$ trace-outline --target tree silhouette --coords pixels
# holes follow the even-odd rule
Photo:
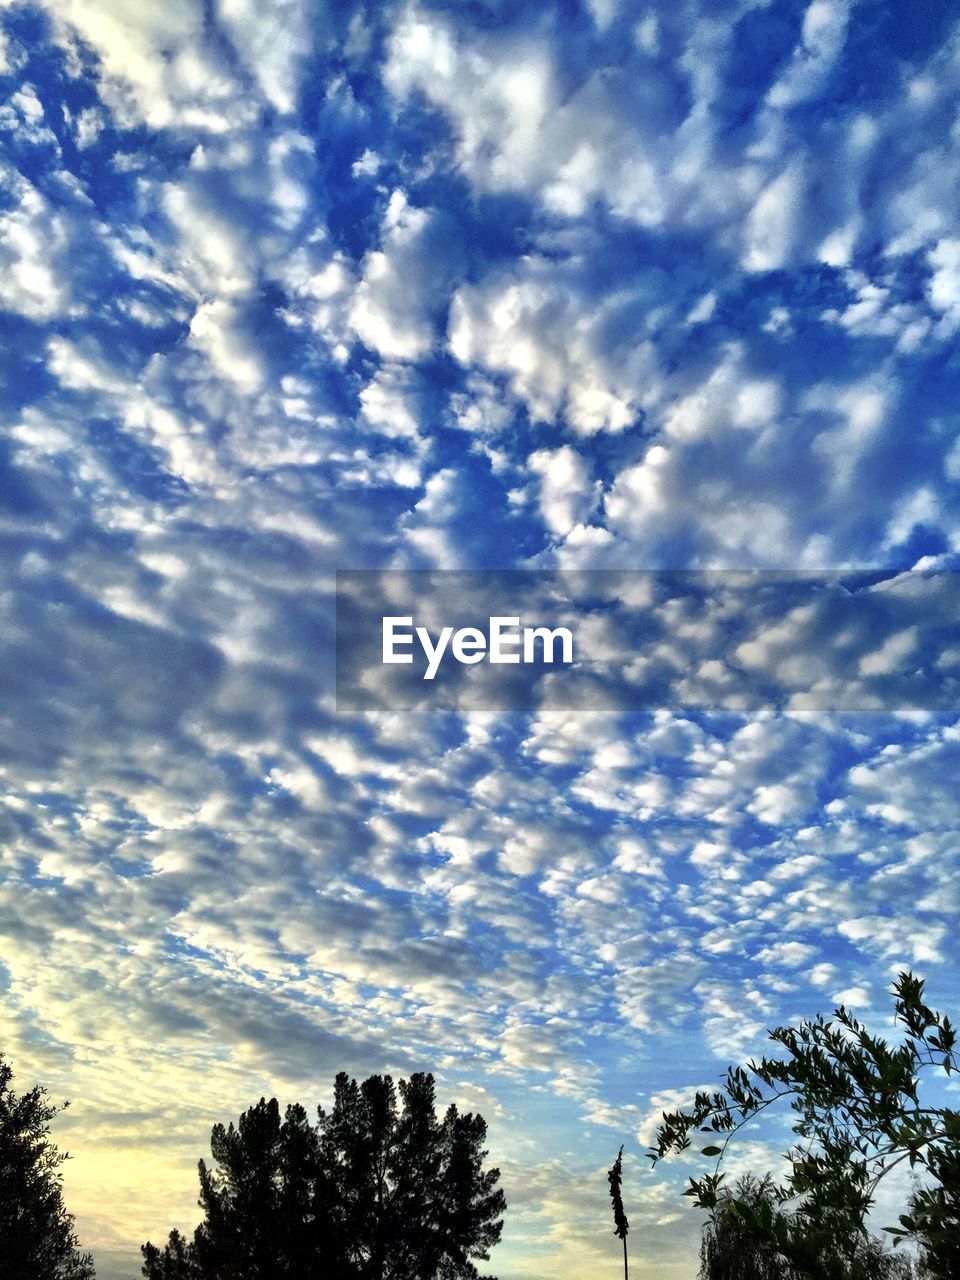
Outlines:
[[[713,1216],[705,1225],[702,1233],[700,1255],[700,1280],[792,1280],[776,1253],[758,1241],[740,1211],[740,1204],[756,1209],[761,1202],[772,1200],[773,1186],[769,1178],[759,1180],[748,1174],[738,1180],[730,1197],[721,1196]]]
[[[175,1229],[170,1232],[167,1243],[162,1250],[149,1243],[140,1248],[144,1257],[143,1274],[150,1276],[157,1280],[194,1280],[200,1274],[193,1260],[190,1243]]]
[[[791,1266],[754,1228],[753,1223],[772,1211],[776,1200],[776,1187],[769,1175],[760,1179],[748,1174],[738,1179],[729,1192],[721,1191],[713,1214],[704,1226],[701,1241],[699,1280],[807,1280],[812,1272]],[[888,1251],[875,1237],[864,1236],[856,1245],[852,1258],[844,1264],[849,1280],[914,1280],[915,1272],[911,1259]],[[822,1237],[817,1244],[821,1254],[820,1265],[828,1268],[836,1252],[836,1241]]]
[[[901,1229],[920,1243],[924,1276],[937,1280],[948,1280],[960,1276],[960,1134],[955,1133],[955,1142],[951,1148],[934,1148],[928,1155],[927,1164],[934,1180],[931,1185],[918,1187],[911,1200],[908,1213],[900,1217]]]
[[[894,984],[896,1018],[905,1035],[896,1047],[874,1036],[841,1006],[829,1020],[821,1016],[769,1032],[785,1055],[728,1069],[725,1092],[698,1092],[691,1110],[665,1113],[651,1157],[654,1164],[668,1152],[689,1149],[693,1135],[707,1133],[716,1136],[701,1152],[716,1164],[713,1171],[692,1179],[686,1193],[714,1216],[733,1208],[755,1240],[805,1276],[828,1280],[885,1273],[860,1269],[871,1262],[866,1219],[881,1179],[904,1161],[925,1172],[928,1184],[917,1190],[898,1228],[885,1228],[897,1238],[912,1236],[924,1247],[926,1273],[933,1280],[957,1280],[955,1266],[960,1243],[960,1189],[960,1112],[920,1101],[919,1086],[924,1069],[952,1073],[960,1069],[955,1033],[949,1019],[923,1003],[923,982],[905,971]],[[788,1153],[789,1171],[783,1185],[772,1185],[772,1194],[752,1201],[724,1192],[722,1163],[728,1144],[744,1124],[781,1099],[790,1099],[798,1142]]]
[[[505,1203],[497,1169],[484,1170],[486,1122],[451,1105],[441,1121],[437,1119],[433,1076],[417,1073],[395,1085],[389,1076],[372,1075],[361,1084],[342,1073],[335,1078],[333,1107],[312,1126],[302,1105],[288,1106],[282,1121],[277,1101],[262,1099],[234,1124],[214,1126],[211,1137],[212,1168],[200,1160],[200,1205],[205,1214],[190,1243],[174,1231],[163,1248],[143,1245],[143,1274],[150,1280],[389,1280],[481,1280],[472,1259],[485,1259],[500,1237]]]
[[[626,1238],[629,1231],[629,1224],[624,1211],[621,1189],[622,1185],[622,1158],[623,1146],[621,1146],[613,1166],[608,1172],[608,1179],[614,1219],[614,1233],[622,1240],[624,1259],[624,1278],[628,1280],[628,1256]]]
[[[38,1085],[20,1096],[11,1089],[12,1069],[0,1055],[0,1275],[5,1280],[92,1280],[94,1273],[92,1258],[80,1252],[73,1219],[64,1206],[59,1167],[68,1156],[57,1149],[50,1137],[50,1123],[63,1108],[48,1103],[45,1090]]]

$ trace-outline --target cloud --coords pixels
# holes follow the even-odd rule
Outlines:
[[[116,0],[104,8],[85,0],[73,0],[53,12],[61,38],[66,44],[79,36],[96,50],[100,63],[99,89],[112,111],[125,121],[143,120],[157,128],[180,124],[212,128],[227,127],[225,116],[221,113],[225,97],[232,96],[229,78],[224,69],[198,52],[202,47],[202,13],[188,0],[179,0],[162,17],[126,0]],[[172,52],[168,59],[158,56],[164,47]]]
[[[63,268],[63,258],[70,242],[67,219],[57,212],[36,188],[18,174],[6,171],[15,203],[0,219],[0,252],[9,284],[5,294],[5,308],[32,320],[47,320],[65,312],[69,306],[70,290]]]
[[[789,260],[800,215],[799,205],[803,194],[802,172],[794,165],[784,170],[763,189],[749,213],[746,225],[744,263],[745,269],[752,272],[771,271],[782,268]]]
[[[540,478],[540,502],[545,525],[558,536],[567,535],[575,524],[581,524],[591,516],[596,507],[599,495],[597,483],[591,481],[583,459],[570,445],[554,451],[540,450],[531,455],[528,461],[531,468]]]
[[[4,316],[2,616],[2,1038],[22,1075],[70,1098],[68,1200],[106,1265],[129,1275],[139,1240],[194,1223],[194,1169],[211,1127],[270,1091],[320,1103],[335,1071],[436,1069],[444,1094],[482,1107],[514,1206],[500,1273],[577,1276],[605,1265],[610,1125],[648,1141],[650,1117],[731,1060],[762,1050],[766,1028],[843,999],[877,1006],[897,964],[914,964],[950,995],[956,880],[956,394],[956,37],[931,21],[920,34],[883,5],[735,6],[720,20],[704,6],[593,4],[581,14],[429,6],[145,5],[71,0],[4,14]],[[374,568],[388,600],[409,598],[395,569],[439,575],[482,613],[507,588],[457,575],[466,567],[510,570],[527,606],[572,623],[578,654],[572,670],[539,672],[516,703],[499,699],[488,668],[411,709],[374,666],[357,707],[335,698],[336,571]],[[630,1172],[651,1265],[691,1270],[697,1224],[677,1215],[682,1172],[646,1181]],[[413,598],[433,626],[444,600],[423,577]]]
[[[945,332],[951,332],[960,321],[960,240],[946,238],[940,239],[929,253],[929,262],[933,269],[929,285],[930,304],[944,317]]]
[[[562,413],[577,434],[590,435],[602,430],[621,431],[635,419],[638,405],[633,388],[645,374],[653,375],[655,366],[646,343],[629,353],[606,347],[608,336],[631,314],[631,296],[625,292],[601,301],[582,299],[583,282],[574,263],[566,288],[561,275],[542,258],[522,264],[520,278],[489,279],[481,286],[464,285],[455,292],[450,312],[449,343],[451,352],[465,367],[476,364],[508,378],[514,395],[524,402],[533,421],[555,421]]]
[[[801,40],[784,72],[768,92],[766,102],[772,107],[781,109],[795,106],[814,95],[822,88],[843,47],[850,15],[850,5],[843,0],[836,4],[828,0],[813,0],[804,14],[801,32]]]
[[[349,320],[362,341],[388,360],[412,360],[425,356],[434,342],[434,314],[446,299],[453,263],[444,260],[442,239],[437,234],[436,219],[426,210],[409,206],[403,190],[393,191],[384,214],[381,248],[367,254],[363,264],[363,274],[353,299]]]

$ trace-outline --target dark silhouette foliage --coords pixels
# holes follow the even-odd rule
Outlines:
[[[937,1280],[960,1277],[960,1142],[956,1133],[957,1119],[954,1115],[954,1142],[952,1146],[934,1148],[928,1153],[927,1166],[934,1180],[931,1185],[918,1187],[911,1200],[908,1213],[900,1217],[901,1230],[918,1241],[921,1247],[922,1275]]]
[[[417,1073],[395,1085],[390,1076],[372,1076],[360,1084],[343,1073],[336,1077],[333,1106],[312,1125],[302,1105],[288,1106],[282,1120],[276,1099],[262,1099],[234,1124],[214,1126],[211,1137],[212,1168],[200,1160],[200,1206],[205,1214],[190,1243],[173,1231],[164,1247],[143,1245],[143,1275],[149,1280],[381,1280],[481,1280],[472,1260],[485,1260],[500,1237],[505,1203],[497,1169],[484,1170],[486,1122],[451,1105],[441,1121],[436,1114],[433,1075]]]
[[[5,1280],[91,1280],[95,1275],[91,1256],[80,1252],[73,1219],[64,1206],[59,1167],[68,1156],[57,1149],[50,1136],[50,1124],[62,1108],[49,1103],[44,1088],[36,1086],[20,1096],[11,1089],[12,1069],[0,1055],[0,1275]]]
[[[769,1179],[758,1180],[747,1174],[738,1181],[730,1197],[721,1195],[712,1217],[705,1225],[702,1233],[700,1255],[700,1280],[793,1280],[785,1274],[783,1262],[773,1251],[758,1241],[744,1219],[740,1206],[746,1205],[756,1209],[761,1202],[772,1197],[772,1185]]]
[[[150,1276],[157,1280],[191,1280],[199,1274],[192,1259],[190,1243],[175,1229],[170,1232],[167,1243],[162,1250],[149,1243],[140,1248],[144,1257],[143,1274]]]
[[[614,1219],[614,1234],[620,1238],[623,1244],[625,1280],[628,1278],[628,1259],[626,1239],[629,1229],[629,1224],[625,1214],[622,1197],[622,1160],[623,1146],[621,1146],[613,1166],[608,1172],[608,1179]]]
[[[836,1259],[836,1241],[828,1238],[811,1241],[811,1256],[816,1258],[810,1270],[790,1265],[755,1229],[754,1222],[763,1219],[768,1209],[772,1214],[776,1199],[776,1187],[769,1177],[758,1179],[748,1174],[739,1179],[730,1192],[721,1192],[713,1214],[704,1227],[701,1240],[699,1280],[805,1280],[820,1269],[829,1270]],[[850,1280],[913,1280],[916,1274],[911,1259],[887,1250],[875,1237],[865,1236],[857,1242],[851,1258],[842,1263]]]
[[[960,1068],[955,1031],[949,1019],[925,1005],[922,981],[904,971],[894,985],[896,1019],[904,1033],[902,1042],[893,1046],[874,1036],[841,1005],[830,1020],[821,1016],[769,1032],[783,1054],[727,1070],[725,1091],[698,1093],[691,1110],[665,1113],[651,1157],[654,1164],[669,1152],[689,1149],[695,1135],[713,1135],[700,1153],[714,1162],[713,1171],[691,1180],[686,1194],[711,1213],[714,1227],[731,1211],[756,1243],[777,1255],[783,1270],[816,1280],[848,1280],[897,1274],[888,1253],[870,1237],[865,1223],[881,1180],[905,1161],[924,1176],[898,1226],[884,1229],[897,1239],[912,1238],[923,1250],[923,1274],[931,1280],[956,1280],[960,1232],[960,1112],[922,1100],[919,1091],[924,1070],[951,1074]],[[788,1099],[794,1114],[793,1132],[799,1141],[787,1154],[789,1171],[782,1185],[770,1184],[770,1194],[751,1199],[726,1192],[722,1164],[728,1144],[745,1124],[781,1099]]]

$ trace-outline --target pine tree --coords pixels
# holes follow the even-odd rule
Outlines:
[[[149,1243],[143,1246],[143,1275],[157,1280],[478,1280],[474,1259],[485,1259],[500,1237],[505,1202],[496,1169],[484,1170],[486,1125],[482,1117],[449,1108],[442,1121],[437,1119],[433,1076],[419,1072],[396,1086],[389,1076],[371,1076],[361,1084],[342,1073],[336,1077],[332,1110],[320,1111],[314,1127],[300,1105],[289,1106],[282,1121],[276,1099],[262,1099],[234,1124],[214,1126],[211,1138],[212,1165],[200,1161],[200,1204],[205,1214],[189,1245],[174,1231],[162,1250]]]

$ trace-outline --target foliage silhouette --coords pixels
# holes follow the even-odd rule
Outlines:
[[[14,1072],[0,1055],[0,1275],[5,1280],[92,1280],[95,1273],[90,1255],[80,1252],[73,1219],[64,1206],[59,1167],[68,1156],[57,1149],[50,1136],[50,1123],[63,1108],[48,1103],[45,1089],[37,1085],[20,1096],[9,1086]]]
[[[758,1180],[748,1174],[738,1181],[731,1196],[720,1195],[713,1215],[702,1231],[699,1280],[793,1280],[784,1275],[783,1261],[770,1249],[759,1243],[749,1229],[740,1210],[741,1204],[756,1208],[762,1200],[769,1200],[772,1194],[772,1185],[769,1179]]]
[[[803,1280],[806,1274],[785,1262],[782,1256],[753,1230],[751,1224],[755,1217],[763,1217],[764,1207],[771,1210],[776,1198],[775,1183],[768,1177],[758,1179],[748,1173],[739,1179],[730,1192],[721,1190],[712,1216],[704,1226],[701,1241],[699,1280]],[[915,1272],[911,1260],[903,1255],[894,1255],[873,1237],[864,1237],[857,1245],[847,1273],[858,1280],[914,1280]],[[821,1242],[823,1255],[828,1256],[835,1252],[835,1242],[829,1239]]]
[[[900,1217],[901,1229],[920,1243],[924,1275],[941,1280],[960,1277],[960,1149],[955,1139],[953,1146],[933,1148],[928,1154],[927,1165],[934,1179],[933,1185],[918,1188],[911,1200],[908,1213]]]
[[[361,1084],[342,1073],[336,1077],[332,1111],[320,1111],[314,1127],[300,1104],[288,1107],[282,1120],[276,1099],[262,1100],[239,1117],[238,1125],[215,1125],[210,1138],[214,1167],[199,1161],[200,1205],[205,1215],[190,1243],[173,1231],[162,1250],[149,1242],[142,1247],[144,1276],[151,1280],[399,1280],[481,1280],[472,1259],[486,1259],[500,1237],[505,1203],[497,1169],[484,1170],[486,1124],[479,1115],[461,1113],[453,1105],[437,1120],[433,1075],[417,1073],[395,1085],[389,1076],[372,1075]]]
[[[629,1231],[629,1224],[625,1214],[622,1198],[622,1158],[623,1146],[621,1145],[616,1159],[608,1174],[608,1179],[614,1219],[614,1233],[622,1240],[624,1259],[624,1278],[628,1280],[628,1258],[626,1238]]]
[[[904,971],[894,983],[896,1019],[906,1034],[896,1047],[874,1036],[841,1006],[829,1021],[820,1015],[795,1027],[779,1027],[769,1034],[786,1055],[728,1069],[725,1092],[698,1093],[690,1110],[664,1114],[651,1157],[655,1165],[665,1154],[689,1149],[693,1135],[709,1132],[722,1140],[705,1146],[701,1153],[716,1162],[713,1171],[691,1181],[685,1193],[714,1215],[732,1205],[755,1240],[804,1275],[820,1280],[845,1280],[857,1274],[869,1237],[865,1223],[880,1181],[903,1161],[925,1172],[932,1185],[916,1191],[899,1227],[886,1229],[898,1239],[913,1235],[925,1248],[925,1272],[934,1280],[955,1280],[959,1240],[957,1175],[960,1158],[960,1115],[952,1109],[921,1104],[918,1087],[923,1070],[953,1072],[960,1068],[953,1025],[923,1002],[923,981]],[[783,1184],[755,1203],[722,1194],[722,1162],[730,1139],[765,1107],[789,1098],[798,1142],[788,1153],[789,1172]],[[779,1207],[793,1201],[790,1212]]]

